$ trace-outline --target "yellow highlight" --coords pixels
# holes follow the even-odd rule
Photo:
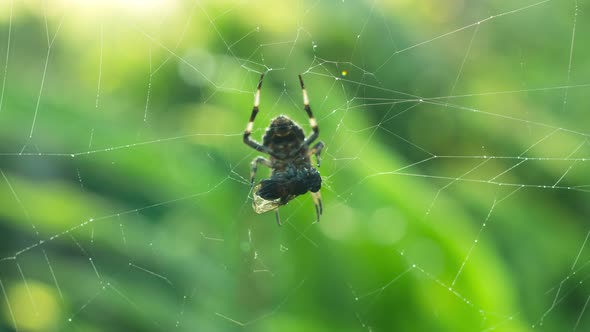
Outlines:
[[[16,324],[15,329],[22,331],[44,331],[53,330],[60,318],[60,308],[56,291],[51,287],[42,283],[34,281],[28,281],[15,284],[7,288],[7,296],[10,306],[3,305],[3,314],[6,321],[12,324]]]
[[[115,10],[122,10],[132,12],[151,12],[156,13],[171,6],[177,6],[176,1],[162,0],[86,0],[82,1],[74,0],[63,0],[63,2],[69,5],[91,8],[111,8]]]
[[[346,77],[348,75],[348,71],[346,70],[342,70],[341,72],[341,76],[344,77]]]

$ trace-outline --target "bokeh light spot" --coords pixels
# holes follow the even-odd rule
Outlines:
[[[49,331],[53,329],[60,318],[60,310],[57,293],[53,288],[40,282],[28,280],[27,282],[21,282],[8,287],[7,292],[7,297],[10,304],[10,310],[6,305],[3,309],[3,314],[7,322],[13,324],[12,315],[17,323],[16,329],[23,331]]]

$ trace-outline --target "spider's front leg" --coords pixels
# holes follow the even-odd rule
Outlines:
[[[317,167],[319,168],[320,166],[321,160],[320,156],[321,152],[324,147],[324,143],[321,141],[317,143],[309,150],[308,155],[309,156],[315,155],[317,163]]]
[[[304,108],[308,116],[310,125],[312,129],[312,133],[304,140],[304,146],[308,147],[313,141],[318,138],[319,134],[319,128],[315,119],[312,112],[311,108],[309,104],[309,99],[304,84],[301,74],[299,78],[303,96]]]
[[[258,151],[269,154],[270,150],[265,146],[262,145],[256,141],[251,138],[251,134],[253,129],[253,125],[257,114],[259,110],[260,98],[260,92],[264,75],[262,74],[259,81],[255,95],[253,109],[250,118],[243,135],[243,142],[247,145],[253,148]]]
[[[254,185],[254,181],[257,170],[258,164],[262,164],[267,167],[272,168],[272,162],[269,160],[261,156],[257,156],[251,163],[251,167],[250,182],[252,187]]]

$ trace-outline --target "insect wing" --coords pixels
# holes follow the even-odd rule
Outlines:
[[[281,204],[280,203],[281,199],[279,198],[272,200],[267,200],[261,197],[257,194],[262,184],[259,184],[254,187],[253,192],[254,192],[253,197],[253,208],[255,212],[259,214],[274,210],[278,208]]]

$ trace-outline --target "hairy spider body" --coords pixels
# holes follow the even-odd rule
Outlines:
[[[318,171],[311,166],[310,157],[304,143],[305,138],[303,129],[294,121],[284,115],[280,115],[271,121],[271,124],[263,137],[263,146],[268,147],[272,152],[270,162],[272,166],[272,172],[271,179],[261,180],[261,187],[256,194],[265,199],[270,200],[280,198],[284,201],[283,205],[289,201],[288,197],[304,194],[308,191],[317,192],[321,186],[321,178]]]
[[[278,212],[278,207],[286,204],[297,196],[310,192],[314,201],[318,222],[322,212],[322,206],[320,193],[321,183],[321,177],[318,171],[311,165],[311,155],[315,155],[318,168],[320,164],[320,153],[324,145],[321,141],[310,148],[310,144],[319,136],[319,130],[317,124],[312,114],[307,95],[301,76],[299,76],[304,100],[304,108],[307,113],[313,131],[311,135],[306,138],[303,129],[286,115],[280,115],[272,120],[263,137],[262,144],[258,143],[250,137],[254,121],[258,111],[262,81],[264,75],[262,75],[257,88],[253,110],[243,138],[245,143],[256,150],[270,155],[270,160],[260,156],[254,159],[251,164],[251,182],[253,186],[258,164],[262,164],[272,169],[271,177],[263,180],[253,188],[253,207],[256,213],[262,213],[275,210],[277,221],[280,226],[280,218]]]

